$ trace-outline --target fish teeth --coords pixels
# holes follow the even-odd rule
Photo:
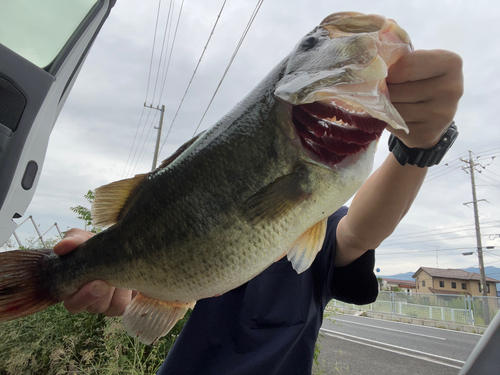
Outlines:
[[[319,120],[318,123],[325,127],[334,126],[336,126],[347,129],[357,129],[357,127],[345,122],[341,119],[337,119],[335,115],[333,118]]]

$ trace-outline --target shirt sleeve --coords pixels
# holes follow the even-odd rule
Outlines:
[[[342,207],[328,219],[327,231],[322,251],[324,251],[323,265],[326,269],[326,298],[329,300],[333,298],[343,302],[361,305],[371,303],[376,300],[378,293],[378,283],[375,275],[373,271],[375,263],[375,250],[370,250],[347,266],[341,267],[334,267],[336,248],[336,232],[339,221],[347,214],[348,207]]]
[[[334,267],[332,282],[331,286],[332,290],[332,297],[340,301],[360,305],[371,303],[375,301],[378,295],[378,284],[377,279],[373,271],[375,263],[375,250],[370,250],[354,261],[350,264],[344,267]]]

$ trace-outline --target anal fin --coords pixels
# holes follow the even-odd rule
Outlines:
[[[179,320],[183,318],[188,309],[194,307],[195,302],[185,303],[162,301],[145,296],[139,293],[130,303],[127,307],[124,314],[122,322],[127,333],[132,336],[138,337],[139,341],[145,344],[151,344],[157,339],[167,334]]]
[[[321,249],[326,235],[327,221],[327,217],[316,224],[304,233],[295,241],[287,252],[287,259],[292,262],[292,266],[299,274],[308,269],[314,260],[317,254]]]

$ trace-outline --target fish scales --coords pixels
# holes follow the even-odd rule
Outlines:
[[[327,218],[351,197],[371,172],[377,140],[386,125],[405,130],[406,125],[389,101],[385,79],[388,65],[412,49],[407,35],[395,22],[382,17],[349,12],[332,15],[299,42],[290,55],[279,63],[246,98],[211,128],[185,144],[155,171],[98,188],[92,211],[95,224],[110,227],[93,237],[69,254],[59,257],[49,250],[19,252],[0,257],[0,321],[31,314],[68,297],[92,279],[101,279],[114,286],[140,291],[125,311],[123,323],[127,331],[147,343],[166,334],[175,323],[197,300],[223,294],[253,278],[286,253],[298,273],[306,270],[320,249],[325,235]]]

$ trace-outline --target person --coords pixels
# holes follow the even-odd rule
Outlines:
[[[349,208],[343,207],[329,218],[326,238],[322,249],[310,268],[299,276],[284,257],[249,282],[221,296],[198,301],[188,321],[157,374],[311,374],[314,346],[321,324],[326,303],[333,298],[362,305],[374,301],[377,296],[377,281],[374,274],[374,251],[394,230],[411,206],[424,180],[427,169],[409,164],[402,166],[390,152],[382,165],[369,177],[356,194]],[[410,133],[390,130],[408,147],[426,149],[434,146],[449,127],[456,113],[459,100],[463,92],[462,59],[454,53],[442,50],[416,50],[404,56],[390,68],[387,79],[391,100],[408,125]],[[67,310],[75,314],[85,310],[94,313],[103,313],[109,316],[121,315],[133,296],[133,291],[117,289],[97,279],[85,285],[75,294],[63,302]],[[68,253],[92,234],[72,228],[53,250],[60,255]]]

